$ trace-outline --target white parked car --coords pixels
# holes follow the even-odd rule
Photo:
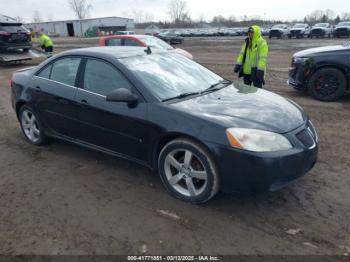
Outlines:
[[[315,37],[319,38],[320,37],[327,37],[331,38],[333,29],[332,30],[332,26],[328,23],[318,23],[313,26],[310,32],[310,36],[311,38]]]
[[[346,36],[344,37],[349,37],[350,35],[350,22],[340,22],[335,28],[333,34],[334,37],[336,38]]]
[[[287,36],[289,31],[288,26],[287,24],[278,24],[273,26],[269,33],[269,37],[270,39],[274,37],[276,37],[280,39],[285,37]]]
[[[307,24],[297,23],[289,30],[288,37],[289,38],[295,37],[296,38],[303,38],[305,36],[309,36],[311,29],[311,27]]]

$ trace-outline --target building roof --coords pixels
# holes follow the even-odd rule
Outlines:
[[[95,18],[79,19],[64,20],[48,21],[42,22],[28,23],[24,23],[28,25],[29,24],[36,24],[51,23],[55,23],[68,22],[85,21],[93,20],[108,19],[115,18],[129,20],[135,20],[131,18],[127,18],[121,17],[112,16],[110,17],[103,17]]]

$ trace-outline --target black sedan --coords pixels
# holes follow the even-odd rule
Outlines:
[[[292,66],[289,72],[289,84],[297,89],[307,90],[310,95],[319,100],[324,101],[333,101],[338,99],[344,95],[350,88],[350,43],[337,46],[330,46],[310,49],[299,52],[294,55],[292,61]]]
[[[173,33],[161,33],[156,36],[161,39],[166,42],[167,42],[172,45],[178,44],[182,44],[184,43],[184,39],[183,37]]]
[[[65,52],[50,59],[37,67],[18,71],[14,75],[11,82],[12,90],[12,103],[17,115],[24,135],[30,144],[40,145],[46,142],[48,137],[61,139],[106,153],[131,160],[144,165],[158,173],[166,189],[175,197],[193,203],[202,203],[208,201],[220,190],[227,192],[250,192],[275,191],[307,173],[316,163],[318,148],[316,131],[303,110],[295,104],[273,93],[240,84],[234,84],[191,60],[172,51],[159,51],[137,47],[100,47]]]

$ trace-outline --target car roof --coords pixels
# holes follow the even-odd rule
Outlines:
[[[107,56],[118,59],[123,58],[139,56],[147,56],[147,51],[146,53],[147,48],[143,47],[139,47],[119,46],[104,46],[102,47],[95,47],[76,49],[68,51],[61,53],[60,57],[61,56],[73,55],[90,56],[97,56],[95,57],[103,56]],[[151,49],[153,55],[154,52],[155,54],[171,52],[171,51],[157,49],[155,49],[157,48]]]

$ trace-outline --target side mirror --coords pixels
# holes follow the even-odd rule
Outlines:
[[[109,94],[107,95],[106,100],[110,102],[125,102],[129,104],[132,104],[137,103],[138,99],[138,97],[129,90],[125,88],[119,88],[114,90]]]

